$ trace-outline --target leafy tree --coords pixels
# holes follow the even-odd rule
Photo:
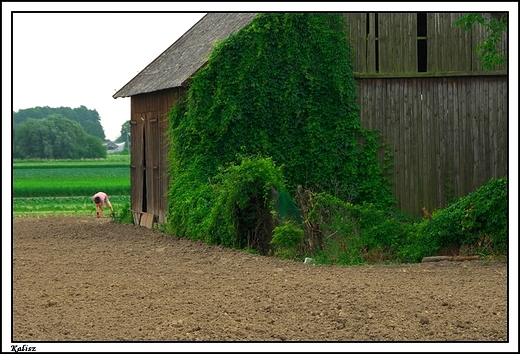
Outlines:
[[[122,124],[120,132],[120,136],[116,139],[116,142],[129,142],[130,132],[131,134],[130,120],[129,120]]]
[[[57,114],[53,114],[43,119],[29,119],[15,127],[13,143],[13,154],[15,158],[75,159],[78,158],[102,158],[106,157],[106,149],[99,138],[86,134],[82,127],[76,122]]]
[[[102,126],[100,122],[100,116],[96,110],[91,110],[83,106],[76,108],[65,107],[51,108],[47,106],[43,107],[37,107],[20,110],[17,112],[13,112],[13,128],[30,118],[37,119],[43,119],[53,114],[57,114],[79,123],[85,132],[98,138],[104,140],[105,138],[105,134]]]
[[[94,136],[86,134],[86,144],[83,150],[79,150],[84,153],[83,157],[88,158],[106,158],[107,152],[106,147],[100,139]]]
[[[45,142],[47,136],[45,127],[40,120],[29,118],[24,122],[15,127],[13,141],[13,158],[27,158],[35,156],[40,156],[44,154],[45,146],[50,144],[46,140]]]
[[[492,70],[498,65],[505,63],[507,59],[497,48],[496,46],[501,40],[501,36],[503,32],[507,31],[507,19],[506,15],[500,14],[494,14],[490,17],[484,17],[484,15],[480,13],[468,13],[463,15],[460,19],[455,22],[455,26],[462,26],[463,30],[466,31],[472,28],[474,24],[478,23],[489,33],[487,38],[480,44],[476,47],[476,51],[482,64],[485,69]]]

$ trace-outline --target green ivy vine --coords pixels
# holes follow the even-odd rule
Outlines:
[[[240,233],[236,219],[238,215],[245,220],[244,210],[249,210],[246,204],[254,199],[251,194],[264,193],[265,189],[254,190],[255,183],[251,180],[248,185],[228,183],[226,176],[237,178],[233,173],[222,174],[222,167],[231,165],[242,166],[244,157],[256,157],[256,170],[242,170],[261,179],[262,188],[269,184],[270,173],[257,174],[259,170],[281,169],[283,181],[278,178],[270,182],[294,196],[298,186],[332,194],[336,197],[354,203],[372,203],[385,209],[394,203],[386,172],[390,166],[382,166],[378,154],[383,148],[375,132],[362,129],[358,116],[359,107],[356,103],[357,84],[354,78],[346,22],[341,14],[317,13],[268,13],[258,15],[250,25],[216,44],[205,66],[195,74],[185,99],[171,110],[170,141],[170,172],[172,179],[169,195],[169,224],[172,232],[192,238],[214,237],[213,241],[244,247],[244,235],[221,236],[230,230]],[[267,168],[261,161],[266,158],[275,166]],[[214,206],[224,203],[226,211],[219,212]],[[220,236],[206,236],[211,232],[219,232]],[[265,206],[272,211],[267,200]]]

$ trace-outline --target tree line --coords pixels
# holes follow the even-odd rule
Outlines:
[[[15,128],[20,124],[31,118],[36,120],[43,119],[53,114],[60,115],[78,123],[86,133],[105,141],[105,134],[102,126],[100,122],[100,118],[99,114],[95,109],[91,110],[83,106],[77,108],[63,107],[53,108],[46,106],[44,107],[37,107],[26,109],[22,109],[17,112],[13,112],[13,127]]]
[[[101,158],[106,158],[107,151],[104,145],[105,135],[103,128],[100,122],[100,116],[96,110],[91,110],[83,106],[76,108],[65,107],[53,108],[46,106],[19,110],[18,112],[13,112],[13,157],[19,159],[35,158],[54,159]],[[121,126],[121,136],[115,141],[120,142],[129,141],[130,125],[128,120]]]
[[[20,159],[32,158],[53,159],[106,158],[107,150],[100,138],[86,133],[82,126],[78,123],[59,114],[52,114],[42,119],[27,118],[23,123],[18,124],[14,127],[13,136],[13,157]]]

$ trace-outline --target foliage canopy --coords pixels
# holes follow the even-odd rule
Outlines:
[[[100,122],[100,116],[96,110],[91,110],[83,106],[77,108],[63,107],[53,108],[46,106],[44,107],[37,107],[26,109],[22,109],[16,112],[13,112],[13,128],[31,118],[36,120],[45,118],[50,115],[60,115],[80,124],[84,131],[88,134],[103,140],[105,139],[105,134],[102,126]]]
[[[57,114],[53,114],[41,119],[34,119],[30,118],[19,124],[14,128],[13,147],[13,157],[22,159],[33,158],[56,159],[101,158],[106,158],[106,149],[101,139],[88,134],[84,131],[80,124],[76,122]]]
[[[219,221],[226,223],[221,214],[204,212],[196,206],[211,208],[222,200],[236,212],[247,209],[246,204],[254,199],[252,195],[259,193],[267,209],[275,213],[264,194],[265,189],[257,190],[253,181],[238,193],[222,187],[229,181],[214,179],[222,167],[235,164],[244,168],[244,157],[254,157],[257,170],[248,170],[251,176],[270,176],[256,173],[266,168],[264,158],[275,164],[268,170],[273,171],[280,166],[284,181],[271,181],[278,186],[277,192],[283,194],[285,190],[294,195],[298,186],[331,193],[340,198],[355,203],[364,201],[387,207],[394,203],[388,181],[376,154],[380,147],[375,133],[361,128],[356,101],[356,88],[351,61],[351,53],[344,19],[340,14],[282,13],[259,14],[249,26],[217,44],[204,67],[193,78],[186,99],[172,109],[170,131],[172,145],[170,153],[172,183],[169,198],[170,225],[174,233],[191,235],[209,232]],[[231,194],[235,196],[232,203],[227,199]],[[262,180],[263,186],[270,180]],[[226,211],[226,217],[233,217]],[[230,193],[223,197],[220,193]]]

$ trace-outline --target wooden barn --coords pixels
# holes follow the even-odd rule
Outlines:
[[[493,72],[484,71],[479,65],[474,48],[485,39],[485,32],[477,26],[466,32],[452,25],[462,14],[458,13],[344,13],[349,24],[350,38],[354,51],[353,65],[358,85],[358,98],[362,126],[379,129],[393,152],[393,191],[401,210],[411,215],[421,215],[423,206],[431,211],[445,206],[448,199],[465,195],[486,183],[491,178],[507,175],[508,153],[508,83],[506,65]],[[251,23],[256,13],[209,13],[115,94],[114,98],[131,97],[131,207],[135,223],[151,228],[153,222],[164,223],[166,218],[169,181],[167,156],[169,147],[165,136],[168,126],[168,113],[183,92],[188,89],[191,76],[204,65],[216,41],[224,39]],[[500,47],[507,52],[505,35]]]
[[[167,211],[167,193],[170,180],[168,174],[168,142],[165,135],[169,120],[168,114],[183,92],[187,91],[191,76],[203,66],[212,50],[215,42],[226,38],[250,23],[254,17],[255,13],[210,13],[205,16],[122,88],[113,95],[114,98],[131,97],[131,145],[131,208],[134,218],[134,223],[151,227],[153,222],[164,223]]]

